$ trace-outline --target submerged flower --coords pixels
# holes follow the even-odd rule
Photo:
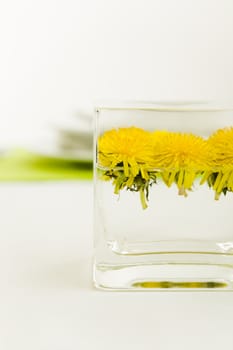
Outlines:
[[[192,134],[175,132],[154,132],[154,147],[153,151],[154,165],[159,168],[166,169],[185,169],[197,171],[202,171],[210,166],[210,156],[211,148],[205,140],[201,137]]]
[[[208,141],[210,145],[214,148],[213,160],[216,167],[216,168],[233,169],[233,127],[229,127],[227,128],[219,129],[210,137]]]
[[[131,191],[139,192],[141,202],[143,209],[147,208],[147,204],[149,192],[149,186],[154,182],[156,182],[156,176],[148,173],[151,167],[152,153],[152,137],[151,133],[142,129],[133,127],[108,130],[99,138],[97,147],[98,149],[98,165],[105,169],[103,177],[104,180],[112,180],[114,187],[114,193],[119,194],[120,190],[125,188]]]
[[[214,151],[212,155],[212,159],[214,164],[214,171],[209,175],[208,180],[209,186],[215,190],[215,199],[218,199],[222,193],[226,194],[229,191],[233,192],[233,127],[229,127],[217,130],[214,134],[210,136],[208,142],[212,147]]]
[[[192,134],[175,132],[154,132],[154,138],[153,155],[154,167],[162,169],[162,176],[165,183],[170,187],[175,182],[179,190],[179,194],[182,195],[187,196],[186,190],[190,190],[198,173],[202,172],[210,168],[211,164],[210,158],[211,146],[201,137]]]
[[[118,166],[123,166],[125,176],[129,176],[131,174],[135,177],[141,169],[142,173],[142,177],[148,177],[143,171],[149,169],[152,156],[152,142],[151,133],[142,129],[134,127],[125,128],[113,129],[105,132],[98,140],[98,162],[100,166],[112,169],[116,168]]]

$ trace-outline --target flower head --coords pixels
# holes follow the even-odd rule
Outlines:
[[[220,129],[215,132],[209,139],[208,141],[211,146],[212,146],[214,151],[212,157],[213,157],[213,161],[217,169],[218,168],[225,169],[225,170],[230,168],[233,169],[233,127],[229,127],[221,129]]]
[[[154,143],[153,150],[154,166],[158,168],[166,169],[175,170],[185,169],[193,171],[203,171],[212,165],[210,161],[211,146],[203,138],[189,133],[169,132],[154,132]]]
[[[140,169],[145,168],[149,168],[152,157],[152,138],[151,133],[142,129],[134,127],[125,128],[113,129],[105,132],[98,140],[98,162],[100,166],[108,168],[113,169],[117,166],[123,166],[125,175],[128,176],[130,171],[135,177],[138,174]]]
[[[214,134],[210,136],[208,142],[212,147],[214,151],[212,155],[212,160],[214,164],[214,171],[209,176],[207,180],[210,187],[212,187],[215,191],[215,199],[219,199],[219,198],[222,193],[226,195],[227,192],[233,192],[233,127],[228,127],[221,129],[217,130]]]

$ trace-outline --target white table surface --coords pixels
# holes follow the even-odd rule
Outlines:
[[[0,350],[44,350],[127,349],[138,350],[147,349],[216,349],[233,348],[233,293],[221,292],[138,292],[134,293],[124,292],[109,292],[97,291],[92,287],[91,276],[92,242],[92,182],[68,182],[70,183],[38,184],[0,184],[0,206],[1,210],[0,233]]]

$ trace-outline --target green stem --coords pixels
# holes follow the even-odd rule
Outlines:
[[[145,189],[141,187],[140,190],[140,198],[141,204],[143,209],[146,209],[148,207],[146,201],[144,190]]]

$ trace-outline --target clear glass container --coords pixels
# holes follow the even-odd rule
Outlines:
[[[233,290],[233,222],[232,217],[233,193],[233,110],[206,104],[168,104],[144,104],[103,107],[96,108],[95,146],[96,144],[94,193],[95,209],[94,236],[95,234],[94,281],[96,287],[117,290],[158,290],[166,288],[188,290]]]

